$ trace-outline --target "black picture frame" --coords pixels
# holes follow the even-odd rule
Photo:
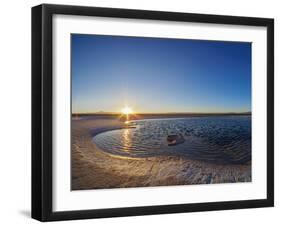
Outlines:
[[[173,213],[203,211],[266,207],[274,206],[274,19],[230,16],[196,14],[169,12],[136,10],[126,9],[73,6],[43,4],[32,8],[32,218],[42,221],[48,221],[113,217]],[[201,23],[224,24],[242,25],[253,26],[262,26],[267,28],[267,198],[263,199],[240,201],[210,202],[206,203],[184,204],[177,204],[154,206],[85,210],[79,210],[56,212],[52,210],[52,129],[52,111],[53,109],[52,94],[52,18],[55,14],[91,16],[121,18],[148,19],[153,20],[191,22]]]

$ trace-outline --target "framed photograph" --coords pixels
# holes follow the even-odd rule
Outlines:
[[[183,13],[43,4],[32,8],[32,217],[41,221],[46,221],[158,214],[245,208],[268,207],[274,204],[274,19]]]

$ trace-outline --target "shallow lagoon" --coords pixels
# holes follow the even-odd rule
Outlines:
[[[101,149],[112,154],[130,157],[147,157],[159,155],[175,155],[197,160],[220,163],[245,164],[251,160],[251,116],[208,116],[204,117],[196,117],[157,119],[151,119],[131,121],[129,124],[137,127],[135,128],[128,128],[108,131],[98,134],[93,138],[93,142]],[[173,146],[169,146],[166,139],[169,134],[182,134],[186,142]]]

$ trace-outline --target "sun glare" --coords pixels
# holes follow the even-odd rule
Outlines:
[[[132,109],[129,107],[127,106],[125,107],[121,110],[122,114],[128,115],[133,113]]]

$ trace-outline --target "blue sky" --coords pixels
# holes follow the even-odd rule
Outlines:
[[[178,39],[130,37],[115,36],[71,34],[72,62],[72,113],[111,112],[119,112],[126,105],[132,107],[135,112],[144,113],[189,112],[242,112],[251,111],[251,43],[192,40]]]

